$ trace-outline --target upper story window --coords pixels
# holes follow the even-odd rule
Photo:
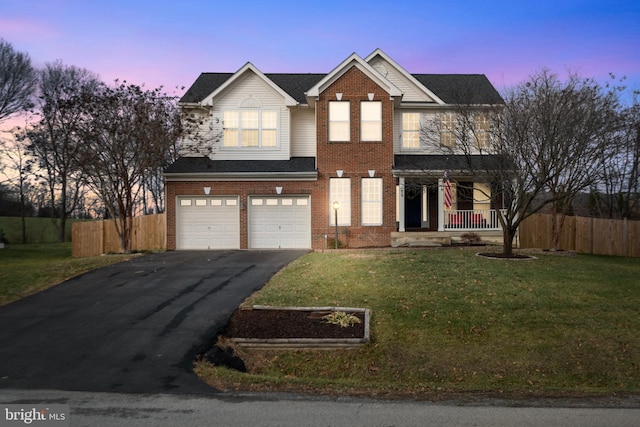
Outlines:
[[[402,149],[420,149],[420,113],[402,113]]]
[[[347,101],[329,101],[329,142],[350,142],[350,103]]]
[[[379,101],[365,101],[361,103],[361,141],[369,142],[382,141],[382,103]]]
[[[255,110],[228,110],[223,112],[223,143],[224,147],[257,148],[268,148],[277,146],[277,121],[278,113],[274,110]]]
[[[441,146],[445,147],[452,148],[456,146],[456,133],[457,121],[455,115],[452,113],[445,113],[441,115],[440,140]]]
[[[488,114],[480,113],[474,116],[473,118],[474,134],[476,147],[480,149],[484,149],[489,148],[490,142],[490,119]]]

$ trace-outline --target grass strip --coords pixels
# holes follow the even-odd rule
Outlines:
[[[65,280],[91,270],[132,258],[131,255],[116,255],[82,258],[71,258],[71,243],[49,243],[44,244],[10,245],[0,250],[0,306],[4,305],[33,293],[43,290],[60,283]]]

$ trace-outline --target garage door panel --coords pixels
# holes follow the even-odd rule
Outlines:
[[[239,212],[237,197],[193,197],[185,196],[179,198],[177,205],[177,216],[176,235],[177,249],[236,249],[240,246],[239,223]]]
[[[311,248],[311,221],[309,196],[285,196],[273,197],[252,197],[249,204],[250,209],[249,216],[250,248]]]

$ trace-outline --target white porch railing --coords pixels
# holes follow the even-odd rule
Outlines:
[[[489,210],[444,210],[444,226],[445,230],[499,230],[501,229],[498,217],[498,211],[493,209]]]

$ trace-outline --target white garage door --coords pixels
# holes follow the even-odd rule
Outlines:
[[[250,198],[249,205],[249,236],[251,248],[311,248],[311,229],[310,198],[306,196],[277,196],[261,197],[255,196]]]
[[[179,197],[177,201],[176,237],[177,249],[238,249],[240,245],[240,233],[238,197]]]

